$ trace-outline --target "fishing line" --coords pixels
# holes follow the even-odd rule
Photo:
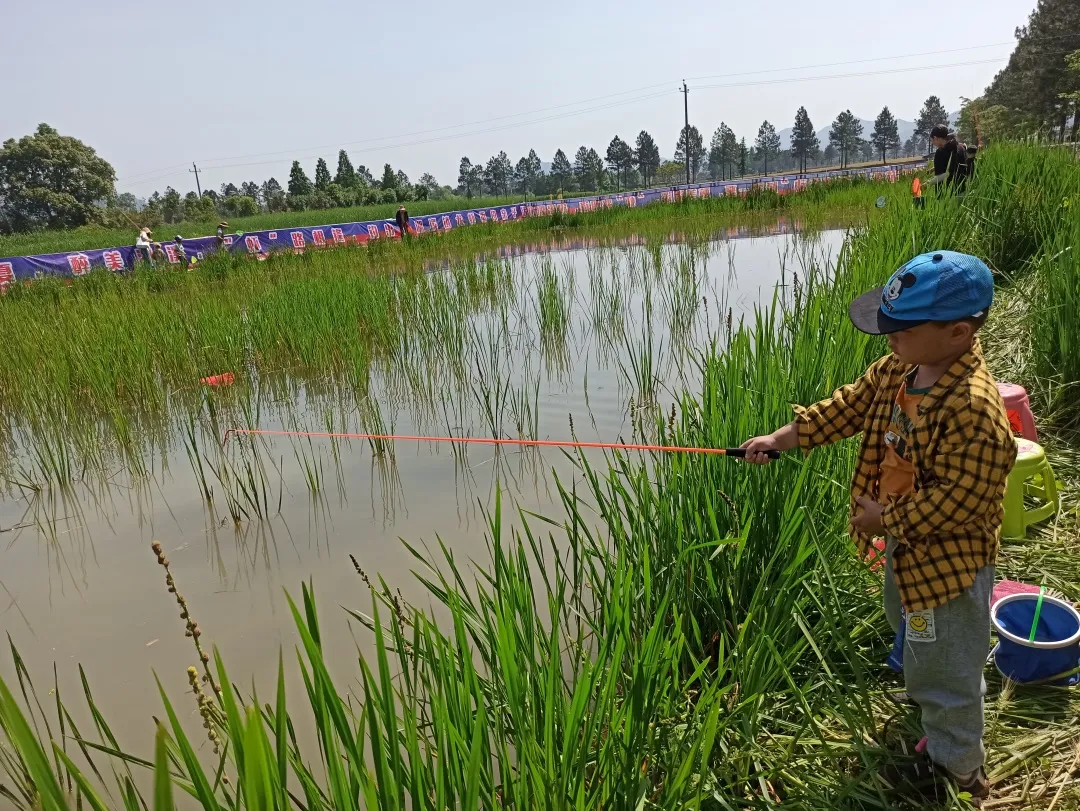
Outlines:
[[[690,453],[745,458],[747,450],[739,448],[711,448],[638,444],[497,438],[457,437],[356,433],[320,432],[262,429],[231,428],[226,431],[222,441],[223,448],[232,434],[345,439],[364,439],[368,440],[434,442],[460,444],[511,445],[530,447],[557,447],[561,448],[629,450],[669,453]],[[780,456],[780,451],[765,451],[768,457],[774,459]]]

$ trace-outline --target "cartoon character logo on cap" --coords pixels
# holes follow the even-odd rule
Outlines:
[[[904,290],[913,286],[916,282],[916,276],[911,271],[897,273],[882,292],[882,305],[891,312],[894,308],[892,302],[899,298]]]

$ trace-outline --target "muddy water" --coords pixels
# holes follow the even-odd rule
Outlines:
[[[425,608],[431,603],[411,573],[419,565],[399,539],[437,551],[440,539],[463,565],[486,560],[485,534],[496,487],[520,508],[560,518],[555,478],[572,483],[576,466],[558,449],[526,450],[400,442],[376,452],[369,442],[283,437],[232,438],[221,453],[212,425],[201,418],[196,445],[205,462],[193,465],[181,439],[158,456],[148,455],[146,480],[116,477],[7,498],[0,509],[0,626],[10,634],[43,692],[57,664],[61,694],[85,720],[77,672],[80,663],[122,747],[145,755],[152,750],[152,715],[161,713],[153,672],[189,715],[185,669],[197,661],[149,544],[161,539],[179,586],[209,642],[220,647],[234,681],[270,695],[280,652],[284,649],[295,711],[304,697],[292,651],[297,642],[285,597],[310,580],[318,596],[329,663],[343,690],[355,686],[357,652],[369,650],[369,635],[339,607],[370,610],[371,598],[349,555],[373,578],[380,574],[410,602]],[[515,256],[505,261],[513,288],[501,304],[480,309],[464,323],[445,325],[439,339],[458,363],[417,337],[407,339],[396,359],[375,369],[363,393],[313,379],[259,382],[246,425],[261,428],[515,437],[609,441],[648,439],[650,422],[667,413],[681,391],[696,389],[695,357],[758,304],[792,296],[793,274],[804,275],[807,262],[828,268],[844,237],[835,230],[811,237],[777,236],[719,240],[706,244],[573,250]],[[3,657],[0,674],[12,678],[11,659]],[[191,734],[197,739],[197,717],[189,717]],[[213,496],[207,501],[199,470]]]

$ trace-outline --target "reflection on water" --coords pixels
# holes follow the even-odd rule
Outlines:
[[[812,265],[826,271],[843,238],[839,232],[740,239],[737,231],[706,243],[624,241],[599,245],[559,242],[512,248],[463,267],[432,268],[432,282],[401,303],[402,327],[397,347],[350,374],[274,374],[252,368],[250,383],[207,395],[197,412],[177,411],[167,425],[148,426],[134,453],[100,427],[80,432],[99,441],[58,450],[22,436],[22,455],[7,461],[8,496],[0,504],[0,619],[36,673],[58,662],[61,690],[78,692],[76,663],[83,663],[112,727],[141,745],[151,733],[150,716],[160,705],[150,670],[157,671],[169,691],[183,692],[192,654],[148,546],[161,539],[179,588],[239,679],[251,674],[264,690],[276,667],[279,648],[295,644],[284,594],[310,578],[323,604],[363,605],[366,588],[350,560],[413,597],[413,558],[400,542],[447,546],[462,563],[485,560],[484,521],[496,487],[504,488],[523,510],[558,515],[553,477],[574,481],[575,461],[558,450],[301,437],[233,436],[223,447],[222,436],[232,426],[303,431],[627,441],[646,438],[670,414],[678,392],[697,390],[696,353],[724,342],[734,322],[777,295],[781,307],[794,293],[796,277]],[[350,674],[356,654],[344,613],[323,612],[331,664]],[[774,229],[785,234],[793,225],[783,220]],[[479,286],[470,273],[495,281]]]

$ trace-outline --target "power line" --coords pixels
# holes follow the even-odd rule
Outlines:
[[[800,82],[884,75],[931,70],[938,70],[966,66],[998,63],[1002,61],[1002,57],[993,59],[977,60],[957,63],[887,69],[841,74],[835,74],[807,77],[786,77],[774,79],[732,83],[701,85],[696,85],[696,89],[728,88],[756,86]]]
[[[310,152],[412,137],[511,119],[594,102],[667,86],[676,81],[665,82],[528,111],[441,127],[377,137],[355,141],[260,153],[252,153],[215,159],[203,159],[203,165],[250,158],[290,155],[300,152]],[[689,81],[716,78],[724,78],[803,70],[936,55],[1011,45],[1016,44],[1011,42],[996,43],[857,60],[732,73],[690,77]],[[179,172],[157,175],[177,167],[170,166],[121,179],[130,182],[153,175],[167,178]],[[1041,39],[1061,39],[1061,35]],[[211,167],[207,168],[231,168],[231,166]]]

